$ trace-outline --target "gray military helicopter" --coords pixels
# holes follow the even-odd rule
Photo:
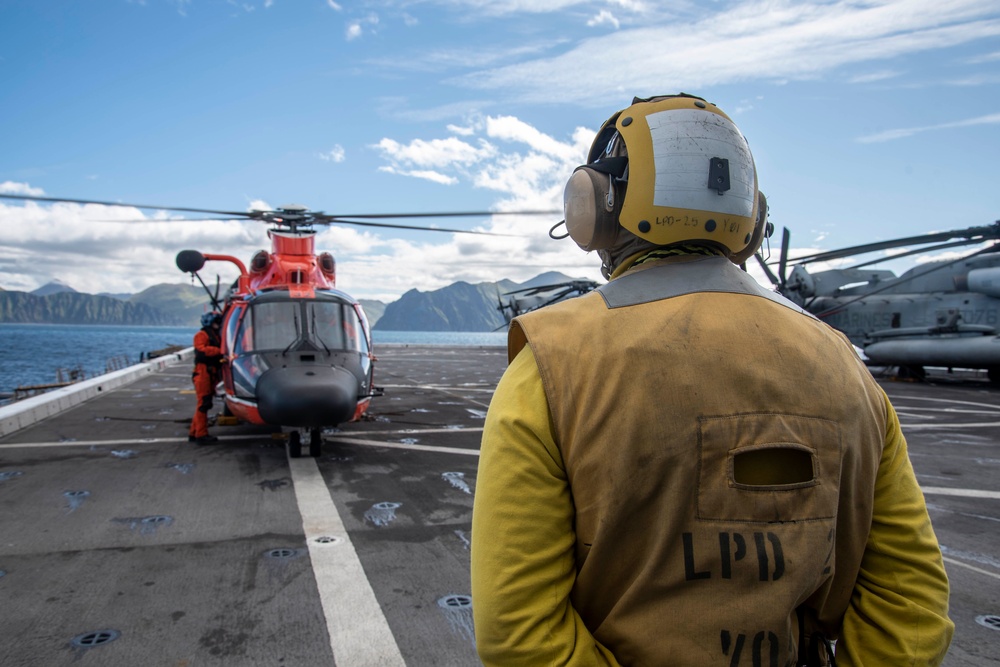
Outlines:
[[[896,367],[900,378],[921,379],[926,375],[925,367],[985,369],[991,382],[1000,385],[1000,245],[993,244],[958,258],[924,263],[897,276],[892,271],[867,268],[872,265],[916,254],[1000,240],[1000,220],[994,224],[870,243],[788,259],[789,231],[784,229],[778,262],[767,262],[759,253],[756,257],[777,291],[845,334],[864,353],[870,366]],[[807,265],[897,248],[914,248],[847,267],[809,273]]]
[[[505,323],[497,329],[507,327],[512,319],[520,315],[554,303],[588,293],[599,286],[598,282],[586,279],[570,279],[570,280],[521,288],[500,294],[498,289],[498,305],[497,309],[505,319]],[[504,297],[508,297],[505,302]]]

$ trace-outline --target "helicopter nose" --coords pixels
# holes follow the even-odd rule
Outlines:
[[[270,369],[259,377],[256,390],[259,415],[266,423],[283,426],[317,428],[325,426],[335,426],[349,420],[354,416],[358,399],[358,382],[355,376],[342,368],[325,366],[298,366]]]

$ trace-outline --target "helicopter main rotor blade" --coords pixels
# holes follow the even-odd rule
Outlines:
[[[56,203],[63,203],[88,204],[145,209],[150,209],[170,211],[200,213],[235,216],[245,219],[252,216],[251,213],[236,211],[225,211],[206,209],[139,204],[94,200],[45,197],[26,195],[0,194],[0,198],[16,200]]]
[[[885,257],[881,257],[848,267],[850,269],[856,269],[875,264],[883,263],[887,261],[909,256],[917,254],[935,252],[948,248],[965,246],[970,245],[970,241],[963,240],[949,243],[940,244],[933,246],[919,248]]]
[[[503,294],[508,295],[526,293],[525,296],[533,296],[540,293],[549,291],[574,284],[573,282],[564,282],[562,283],[550,284],[524,288],[519,289],[506,292]]]
[[[779,260],[779,266],[778,275],[780,279],[780,285],[783,289],[786,283],[787,258],[790,242],[790,230],[786,227],[783,228],[781,247],[781,252]]]
[[[245,222],[249,219],[245,217],[239,218],[233,218],[216,217],[212,218],[177,218],[161,219],[153,218],[125,220],[111,220],[107,219],[95,220],[89,220],[90,222],[111,223],[169,223],[192,222],[213,222],[230,221]]]
[[[301,223],[301,226],[309,226],[315,224],[330,225],[342,224],[378,228],[388,228],[409,230],[454,233],[495,236],[503,236],[510,237],[515,235],[493,232],[487,232],[438,227],[414,226],[386,223],[380,223],[364,221],[347,220],[338,218],[329,222],[322,222],[318,221],[310,223]]]
[[[318,218],[328,219],[332,222],[342,222],[345,218],[378,219],[409,218],[463,217],[480,217],[518,215],[562,215],[563,211],[555,210],[531,210],[527,211],[476,211],[454,212],[433,212],[403,213],[336,215],[330,215],[323,213],[314,214]]]
[[[234,211],[127,203],[110,201],[9,194],[0,194],[1,199],[55,203],[87,204],[226,216],[228,220],[258,220],[275,224],[287,224],[293,228],[310,226],[316,224],[345,224],[361,226],[497,236],[514,236],[507,234],[436,227],[413,226],[371,222],[373,220],[419,218],[479,217],[524,215],[557,215],[563,212],[555,210],[433,212],[387,213],[344,215],[333,215],[320,212],[311,212],[304,208],[288,208],[271,211]],[[195,221],[214,221],[218,218],[202,219],[185,219]],[[149,222],[148,219],[135,222]]]
[[[767,264],[759,252],[754,254],[754,255],[761,267],[772,284],[777,286],[782,284],[774,273]]]
[[[914,244],[926,244],[947,241],[957,238],[967,239],[959,245],[968,245],[982,242],[987,240],[1000,238],[1000,221],[992,225],[972,227],[965,229],[933,233],[878,242],[843,248],[838,250],[823,252],[796,258],[790,261],[794,264],[803,264],[840,258]]]

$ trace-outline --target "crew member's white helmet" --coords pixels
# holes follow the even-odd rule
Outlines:
[[[583,250],[610,249],[617,241],[619,225],[639,238],[659,247],[692,242],[717,247],[736,264],[742,264],[759,248],[770,227],[766,220],[766,201],[758,187],[755,165],[747,141],[731,119],[714,105],[698,97],[684,94],[633,100],[633,105],[614,114],[601,128],[591,148],[587,164],[577,168],[567,184],[564,197],[564,209],[567,232]]]

